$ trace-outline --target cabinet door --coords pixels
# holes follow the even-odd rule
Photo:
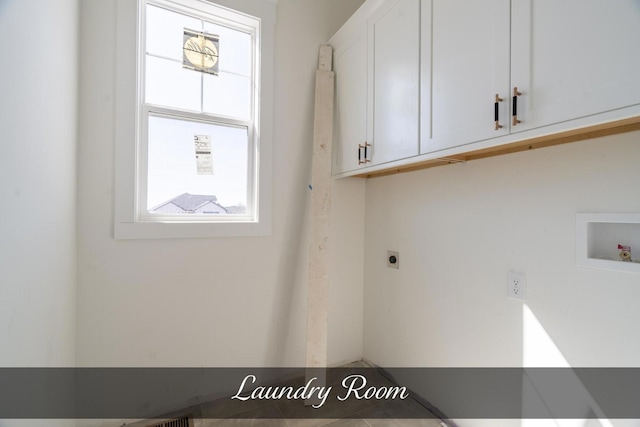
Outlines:
[[[372,142],[371,164],[378,164],[413,156],[419,154],[419,109],[420,87],[419,57],[420,29],[420,0],[392,0],[384,3],[369,21],[369,93],[372,100],[369,104],[369,116],[373,119],[368,123],[369,135],[373,135]]]
[[[367,39],[366,25],[363,25],[362,31],[345,46],[336,48],[334,55],[334,66],[336,82],[334,138],[334,165],[333,174],[351,171],[360,167],[358,159],[360,153],[359,145],[364,145],[367,140]]]
[[[513,0],[512,53],[512,83],[522,94],[518,99],[518,115],[521,122],[513,128],[512,132],[534,128],[590,115],[640,103],[640,2],[636,0]]]
[[[423,89],[421,153],[427,153],[462,145],[507,134],[509,130],[509,56],[510,0],[477,1],[473,0],[430,0],[431,7],[423,9],[422,40],[422,71],[423,87],[430,87],[430,95]],[[495,110],[496,94],[503,100],[497,104],[500,128],[496,129],[495,120]]]

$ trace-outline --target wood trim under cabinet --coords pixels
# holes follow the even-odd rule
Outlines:
[[[580,141],[594,138],[640,130],[640,116],[586,127],[533,138],[483,149],[475,150],[443,158],[437,158],[393,168],[355,175],[362,178],[372,178],[425,169],[433,167],[497,156]]]

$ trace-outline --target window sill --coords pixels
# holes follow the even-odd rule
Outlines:
[[[271,226],[269,221],[264,220],[260,222],[224,223],[178,222],[115,222],[114,239],[119,240],[150,239],[202,238],[231,237],[268,236],[271,234]]]

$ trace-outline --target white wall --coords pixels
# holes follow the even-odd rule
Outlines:
[[[3,203],[0,215],[0,366],[42,367],[73,366],[75,362],[76,192],[75,163],[76,159],[77,53],[77,0],[48,1],[44,0],[3,0],[0,4],[0,55],[3,59],[0,72],[0,197]]]
[[[76,0],[1,0],[0,8],[0,94],[0,194],[3,204],[0,214],[0,353],[0,367],[69,367],[75,364],[76,231],[76,190],[77,42],[78,8]],[[1,427],[52,426],[75,425],[73,421],[59,420],[0,420]]]
[[[514,367],[526,365],[557,364],[562,358],[553,353],[553,344],[571,366],[595,367],[610,366],[640,366],[640,342],[637,338],[640,325],[640,275],[575,267],[575,214],[579,212],[640,212],[637,184],[639,180],[640,133],[635,132],[566,145],[370,180],[367,184],[365,311],[364,356],[376,364],[386,366],[446,367]],[[523,329],[523,304],[506,298],[506,276],[509,269],[526,274],[528,289],[527,304],[534,316],[526,317],[526,323],[540,326]],[[391,270],[384,265],[387,249],[400,251],[400,270]],[[523,343],[540,338],[530,351],[523,352]]]
[[[81,8],[81,79],[79,161],[78,362],[81,366],[248,366],[304,365],[306,310],[308,186],[311,151],[314,81],[318,47],[329,38],[360,4],[362,0],[279,0],[276,33],[273,233],[271,237],[137,241],[113,241],[114,124],[115,1],[85,0]],[[347,280],[335,284],[332,295],[333,319],[330,332],[330,364],[359,359],[362,355],[362,245],[364,197],[363,181],[339,182],[337,193],[348,202],[335,224],[338,230],[347,229],[357,237],[338,247],[340,260],[356,260],[347,264],[352,273]]]

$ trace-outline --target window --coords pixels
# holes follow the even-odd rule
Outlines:
[[[126,0],[118,2],[118,120],[116,140],[116,238],[201,237],[268,234],[270,226],[270,109],[271,89],[265,83],[272,79],[272,45],[275,4],[262,0],[234,1],[232,5],[254,10],[235,10],[203,0],[139,0],[136,12]],[[131,48],[131,39],[126,39],[134,23],[136,48]],[[133,97],[126,89],[134,85]]]

